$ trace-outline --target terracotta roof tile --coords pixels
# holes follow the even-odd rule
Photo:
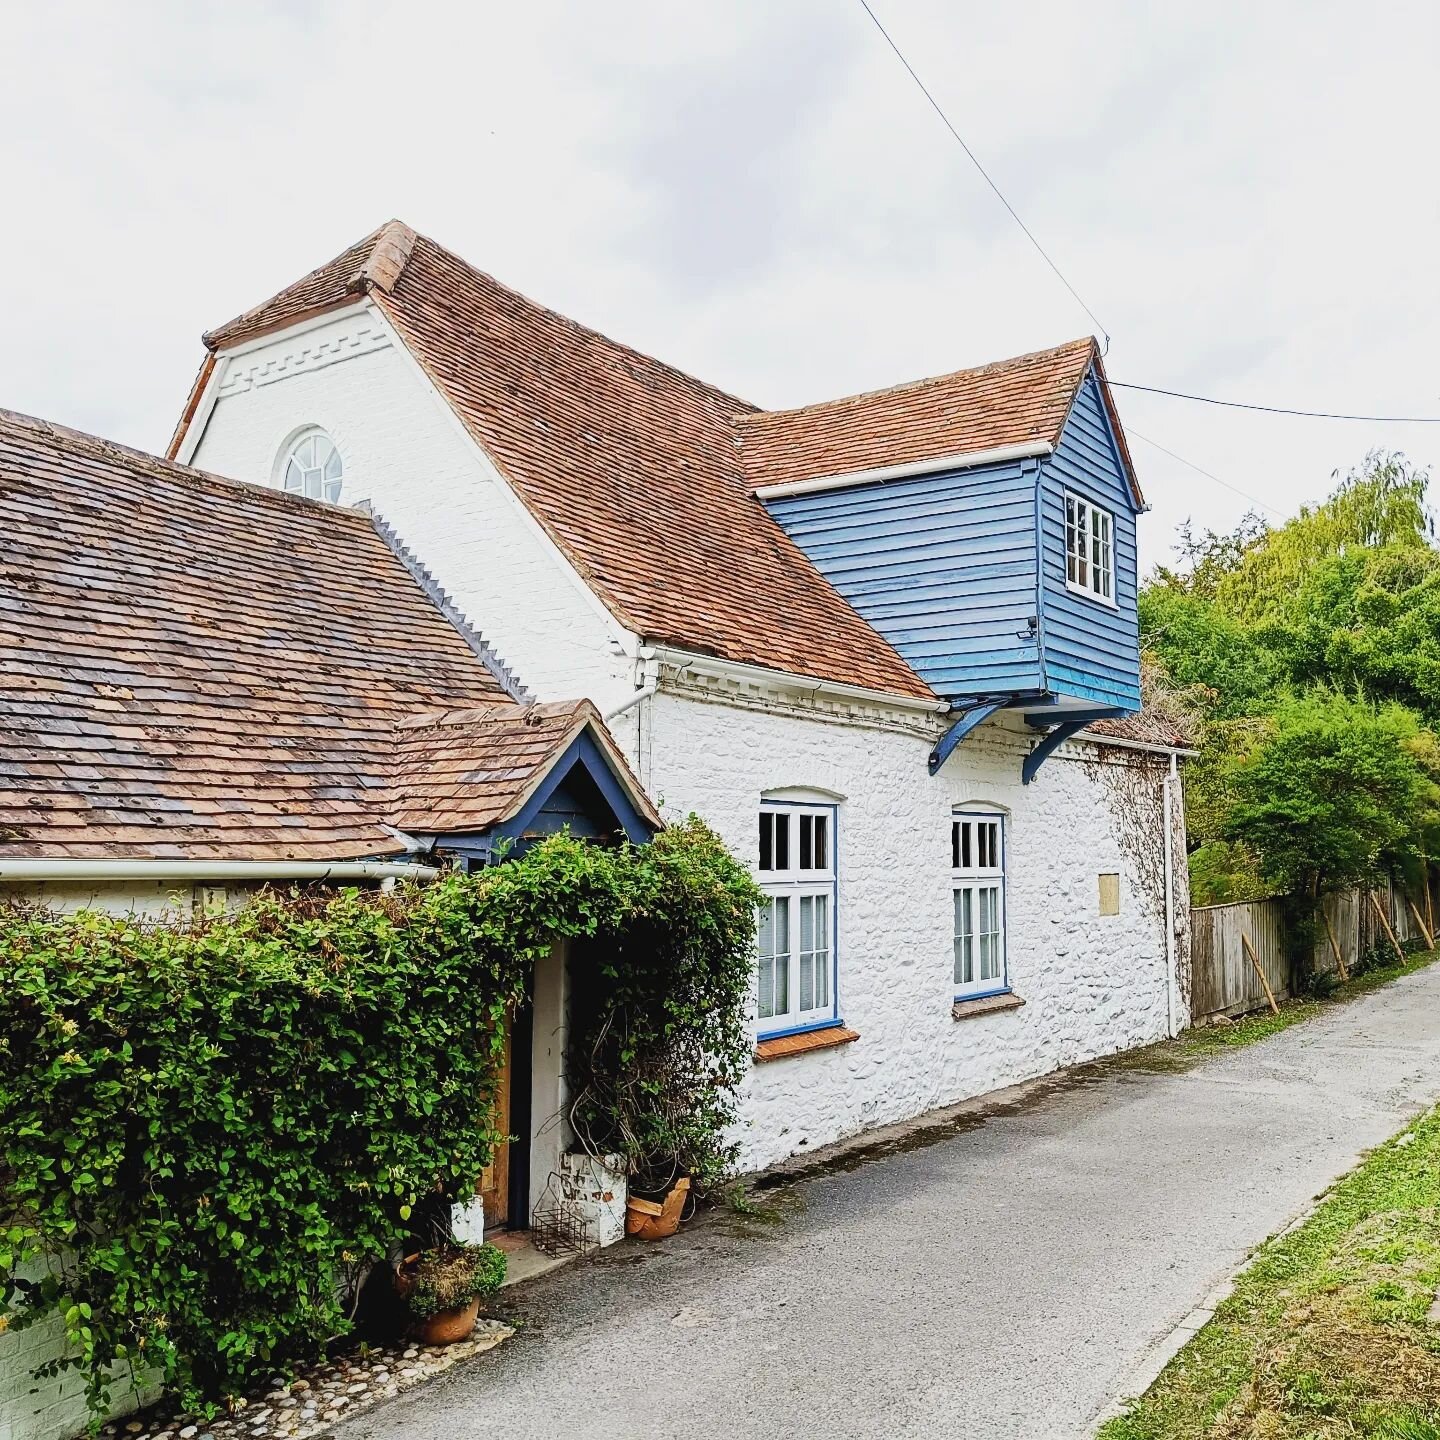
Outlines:
[[[1056,443],[1082,379],[1099,354],[1089,337],[1050,349],[925,380],[791,410],[760,412],[741,417],[737,423],[746,476],[752,487],[831,476],[1033,442]]]
[[[421,235],[389,289],[367,287],[432,379],[555,543],[621,623],[644,638],[742,662],[929,699],[932,692],[890,646],[838,595],[750,493],[742,475],[734,422],[747,403],[527,300]],[[205,337],[217,349],[344,302],[390,227],[384,227],[280,294]]]
[[[931,691],[881,636],[839,596],[751,493],[765,484],[834,475],[1040,440],[1055,443],[1083,377],[1099,355],[1090,339],[925,381],[794,410],[766,412],[532,302],[394,220],[271,299],[205,336],[212,352],[344,303],[363,289],[384,311],[442,394],[556,544],[619,621],[645,639],[738,661],[915,697],[933,698]]]
[[[398,725],[390,815],[397,828],[418,831],[483,831],[518,813],[554,763],[588,724],[601,739],[614,765],[627,777],[637,797],[643,794],[620,753],[604,739],[599,713],[588,700],[519,706],[489,706],[407,718]],[[658,829],[660,816],[642,797],[641,809]]]
[[[9,537],[0,565],[0,858],[342,859],[391,853],[403,848],[390,828],[396,813],[434,833],[482,815],[503,816],[511,799],[539,779],[523,767],[548,763],[556,725],[601,724],[588,704],[543,708],[532,723],[463,633],[451,625],[364,514],[209,475],[0,410],[0,532]],[[477,735],[511,736],[524,737],[505,780],[482,778],[479,758],[445,802],[430,810],[426,737],[445,736],[434,764],[448,764]],[[456,710],[495,718],[448,730],[435,727],[435,714]]]

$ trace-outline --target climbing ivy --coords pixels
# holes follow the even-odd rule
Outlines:
[[[50,1368],[81,1368],[97,1415],[127,1378],[157,1379],[189,1407],[212,1406],[279,1368],[313,1357],[351,1325],[351,1300],[365,1273],[408,1237],[412,1208],[472,1194],[498,1139],[491,1116],[505,1026],[533,965],[562,936],[603,945],[627,994],[685,972],[690,999],[734,1021],[748,981],[749,880],[712,834],[696,821],[663,833],[652,846],[604,848],[559,835],[497,868],[394,891],[265,893],[234,915],[167,925],[96,913],[0,911],[0,1327],[62,1316],[72,1351]],[[687,1064],[706,1066],[710,1092],[686,1091],[697,1129],[724,1127],[733,1102],[735,1038],[722,1026],[703,1031],[725,1051],[715,1066],[687,1048]]]

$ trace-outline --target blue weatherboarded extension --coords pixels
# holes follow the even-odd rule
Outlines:
[[[1135,501],[1093,370],[1084,379],[1054,454],[1042,460],[1041,511],[1042,567],[1041,611],[1047,690],[1135,712],[1140,708],[1136,527]],[[1110,511],[1114,519],[1115,603],[1112,607],[1066,588],[1064,494],[1068,490]]]
[[[1001,697],[1012,706],[1072,701],[1125,714],[1140,706],[1135,533],[1136,501],[1093,367],[1083,379],[1052,455],[767,500],[770,512],[835,588],[937,692],[961,708]],[[1067,490],[1112,513],[1115,605],[1070,590],[1066,585],[1064,496]]]

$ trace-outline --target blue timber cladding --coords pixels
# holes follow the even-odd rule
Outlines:
[[[1140,709],[1134,501],[1093,371],[1084,379],[1053,455],[769,500],[766,507],[832,585],[939,694],[955,702],[992,698],[1071,697],[1127,711]],[[1111,512],[1113,519],[1116,604],[1112,606],[1066,589],[1064,495],[1067,489]]]
[[[1047,688],[1051,693],[1078,697],[1132,712],[1140,710],[1139,648],[1137,592],[1136,514],[1134,499],[1093,370],[1083,382],[1054,453],[1041,461],[1041,615]],[[1113,607],[1068,589],[1066,575],[1064,494],[1068,490],[1111,512],[1113,518],[1116,603]]]
[[[1038,617],[1034,510],[1038,462],[1025,460],[770,500],[767,508],[824,576],[940,696],[955,697],[1041,690],[1040,653],[1032,622]]]

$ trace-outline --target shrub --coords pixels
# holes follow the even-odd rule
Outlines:
[[[108,1405],[112,1369],[144,1371],[196,1409],[319,1350],[350,1326],[344,1295],[406,1238],[423,1211],[473,1193],[498,1138],[491,1110],[506,1018],[523,995],[527,973],[558,937],[595,937],[620,995],[609,1011],[636,1039],[606,1055],[626,1100],[626,1125],[648,1139],[682,1136],[688,1156],[717,1154],[738,1078],[736,1021],[748,992],[750,939],[740,921],[750,881],[712,834],[696,821],[664,833],[652,846],[607,849],[557,835],[505,865],[383,895],[351,891],[264,895],[236,914],[186,925],[150,925],[129,917],[13,911],[0,919],[0,1321],[23,1327],[52,1312],[63,1315],[74,1353],[48,1369],[83,1368],[96,1413]],[[691,1016],[665,1033],[668,1014]]]

